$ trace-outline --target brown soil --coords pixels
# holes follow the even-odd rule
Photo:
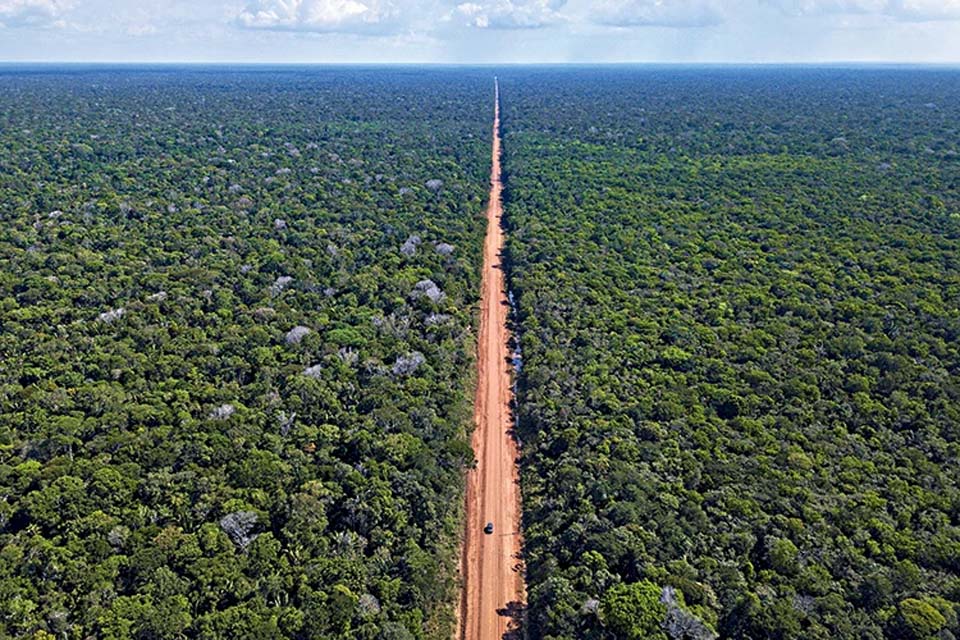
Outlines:
[[[467,476],[466,531],[462,554],[463,589],[459,626],[461,640],[488,640],[519,637],[525,599],[524,572],[521,553],[522,547],[519,480],[517,466],[518,450],[513,431],[511,405],[512,393],[508,347],[508,310],[504,274],[499,262],[503,245],[500,153],[499,86],[495,81],[495,106],[493,132],[491,186],[487,212],[488,224],[484,248],[478,354],[478,384],[475,403],[473,444],[477,465]],[[495,528],[493,534],[484,534],[483,527],[491,521]]]

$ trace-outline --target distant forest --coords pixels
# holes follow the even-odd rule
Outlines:
[[[65,639],[375,640],[450,639],[454,622],[464,473],[473,463],[470,441],[481,253],[490,166],[492,68],[2,68],[0,85],[0,638]],[[960,72],[945,69],[861,68],[515,67],[497,71],[501,85],[508,244],[504,262],[516,306],[512,321],[522,356],[516,398],[528,589],[526,637],[547,640],[955,640],[960,632]]]
[[[528,70],[502,75],[510,282],[519,304],[517,324],[523,353],[519,408],[529,594],[528,633],[534,638],[952,639],[960,632],[960,384],[960,73],[945,70],[705,69]]]

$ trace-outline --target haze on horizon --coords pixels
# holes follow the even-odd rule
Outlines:
[[[420,63],[588,62],[912,62],[951,63],[960,61],[960,0],[605,0],[597,2],[578,0],[163,0],[0,0],[0,61],[133,62],[409,62]]]

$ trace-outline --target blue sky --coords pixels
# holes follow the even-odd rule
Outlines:
[[[0,0],[0,61],[28,61],[442,62],[825,62],[829,61],[960,62],[960,0],[272,0]]]

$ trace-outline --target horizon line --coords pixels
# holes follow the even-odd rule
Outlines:
[[[0,60],[0,66],[24,66],[28,65],[49,66],[240,66],[260,67],[273,66],[302,67],[307,66],[326,67],[524,67],[641,66],[671,66],[682,67],[705,66],[863,66],[960,67],[960,61],[839,60],[815,61],[728,61],[724,60],[712,61],[600,61],[464,62],[382,61],[252,61],[230,60],[175,60],[161,61],[139,60]]]

